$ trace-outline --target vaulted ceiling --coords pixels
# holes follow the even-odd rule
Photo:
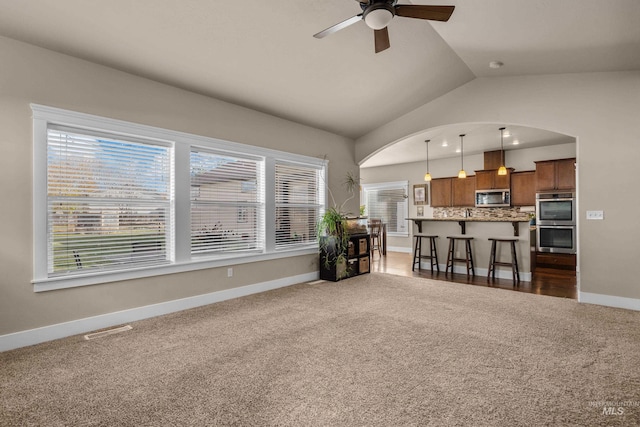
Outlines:
[[[317,39],[311,35],[363,11],[356,0],[248,0],[242,1],[198,0],[0,0],[0,35],[13,38],[322,129],[354,139],[478,77],[629,70],[640,70],[640,0],[459,0],[447,1],[413,0],[399,3],[455,5],[455,10],[449,22],[434,22],[396,16],[388,26],[391,48],[374,54],[373,31],[361,21],[325,38]],[[491,60],[503,62],[502,68],[489,68]]]

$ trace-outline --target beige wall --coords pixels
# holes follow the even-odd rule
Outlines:
[[[372,153],[406,136],[434,127],[457,123],[475,122],[515,124],[551,130],[577,138],[578,180],[580,292],[584,292],[640,300],[635,263],[640,257],[640,228],[635,225],[635,215],[640,209],[636,179],[628,173],[635,170],[640,153],[638,138],[640,132],[640,71],[630,72],[553,75],[492,78],[479,78],[381,127],[356,141],[356,159],[360,162]],[[585,221],[586,210],[604,210],[604,221]]]
[[[0,37],[0,150],[0,192],[3,202],[0,211],[0,335],[151,304],[317,271],[317,256],[313,255],[234,266],[233,278],[226,278],[226,269],[213,269],[34,294],[30,282],[32,278],[32,125],[30,103],[50,106],[257,146],[329,159],[329,183],[339,200],[347,198],[340,184],[346,170],[356,171],[353,140],[141,78],[8,39]],[[349,207],[357,212],[357,200]]]

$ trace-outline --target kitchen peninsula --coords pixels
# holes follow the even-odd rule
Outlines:
[[[445,262],[448,246],[448,236],[458,235],[462,234],[474,238],[472,248],[476,269],[476,276],[487,275],[491,248],[489,238],[513,236],[518,238],[516,249],[520,269],[521,281],[531,281],[531,269],[532,249],[535,257],[535,241],[531,237],[528,214],[521,214],[514,216],[473,216],[478,210],[472,211],[472,216],[466,216],[458,215],[443,217],[411,217],[405,218],[416,225],[417,232],[438,235],[437,249],[440,262]],[[499,269],[497,271],[497,277],[504,278],[511,278],[511,269]],[[445,270],[443,263],[440,270]],[[501,256],[508,257],[506,252]],[[465,273],[461,270],[455,272]]]
[[[458,222],[461,229],[461,234],[466,235],[466,224],[470,222],[492,222],[511,223],[513,227],[513,236],[520,236],[520,223],[529,223],[529,218],[519,218],[503,217],[499,218],[493,217],[454,217],[434,218],[416,217],[406,218],[406,219],[414,222],[417,227],[418,232],[422,233],[422,223],[426,221],[436,221],[440,222],[444,221],[449,222]]]

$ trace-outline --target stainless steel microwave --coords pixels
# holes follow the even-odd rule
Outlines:
[[[493,190],[476,190],[475,195],[475,207],[507,207],[511,205],[510,196],[510,189],[495,189]]]

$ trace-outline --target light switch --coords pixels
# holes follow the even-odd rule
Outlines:
[[[604,219],[604,215],[603,211],[599,210],[600,211],[587,211],[586,218],[588,220],[602,220]]]

